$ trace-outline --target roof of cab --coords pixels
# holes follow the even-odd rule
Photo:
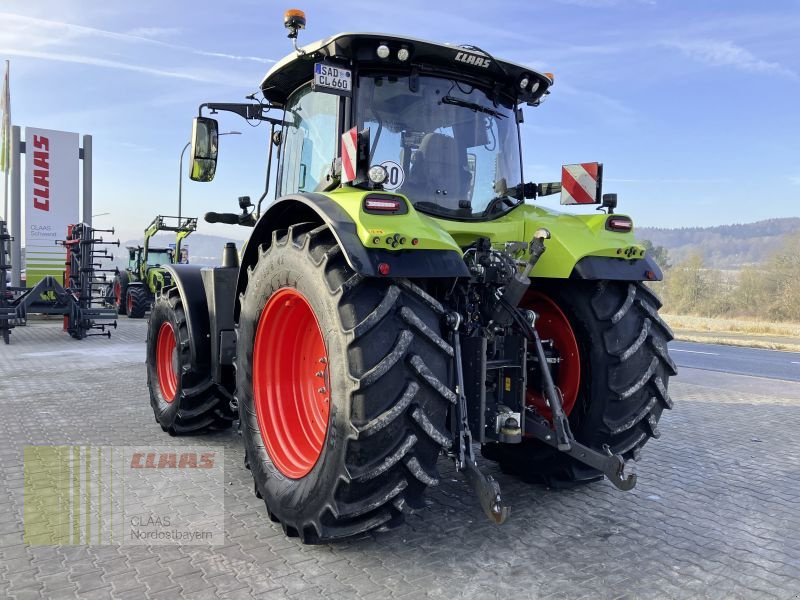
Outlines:
[[[315,62],[328,61],[344,66],[356,63],[360,66],[399,70],[417,68],[421,74],[436,72],[462,79],[479,81],[488,86],[497,85],[507,94],[516,96],[520,101],[535,105],[553,83],[552,75],[538,72],[528,67],[497,59],[474,46],[458,46],[381,33],[340,33],[331,37],[311,43],[285,57],[273,66],[265,76],[260,87],[266,99],[272,104],[283,105],[290,93],[313,78],[313,66]],[[376,49],[381,43],[390,47],[390,56],[384,60],[377,56]],[[396,58],[399,48],[406,48],[409,52],[409,59],[403,63]],[[530,81],[525,89],[519,86],[524,77]]]

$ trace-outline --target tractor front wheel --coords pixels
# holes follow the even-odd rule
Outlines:
[[[450,445],[445,416],[456,397],[446,384],[454,349],[441,337],[440,320],[443,310],[437,301],[409,281],[367,278],[352,272],[328,227],[302,223],[276,236],[271,246],[262,246],[257,264],[248,270],[248,284],[242,299],[237,352],[237,395],[248,466],[254,479],[256,495],[264,499],[270,518],[280,523],[287,535],[300,537],[304,543],[318,543],[399,524],[407,508],[420,508],[426,487],[438,484],[437,459],[442,448]]]

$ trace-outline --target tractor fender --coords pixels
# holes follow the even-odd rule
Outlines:
[[[247,286],[247,270],[258,262],[259,248],[262,244],[271,245],[273,232],[285,229],[295,224],[307,222],[325,224],[329,226],[349,265],[355,272],[368,277],[380,277],[377,266],[384,261],[392,264],[392,277],[422,278],[427,277],[469,277],[469,272],[459,252],[443,250],[416,250],[398,255],[384,250],[366,248],[359,238],[356,225],[344,209],[326,195],[318,193],[304,193],[284,196],[275,201],[259,219],[243,250],[236,291],[235,319],[237,324],[240,310],[239,298]]]
[[[203,267],[199,265],[176,264],[163,267],[170,273],[172,279],[171,284],[179,291],[186,316],[188,335],[190,342],[192,369],[207,368],[207,365],[198,363],[198,357],[209,357],[210,349],[209,312],[206,294],[201,273]]]
[[[571,279],[596,280],[650,281],[661,281],[663,277],[662,271],[656,262],[648,255],[641,259],[629,260],[614,257],[588,256],[581,258],[575,265],[571,274]]]

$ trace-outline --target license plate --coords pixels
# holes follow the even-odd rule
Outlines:
[[[312,89],[317,91],[342,95],[350,95],[352,88],[352,76],[351,71],[340,67],[322,63],[316,63],[314,67],[314,77]]]

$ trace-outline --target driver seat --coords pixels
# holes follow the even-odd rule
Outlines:
[[[470,178],[467,162],[466,149],[460,148],[454,138],[441,133],[428,133],[423,138],[417,151],[414,155],[409,178],[409,187],[420,191],[422,196],[418,199],[434,202],[444,208],[451,210],[459,210],[459,201],[468,200],[467,195]]]

